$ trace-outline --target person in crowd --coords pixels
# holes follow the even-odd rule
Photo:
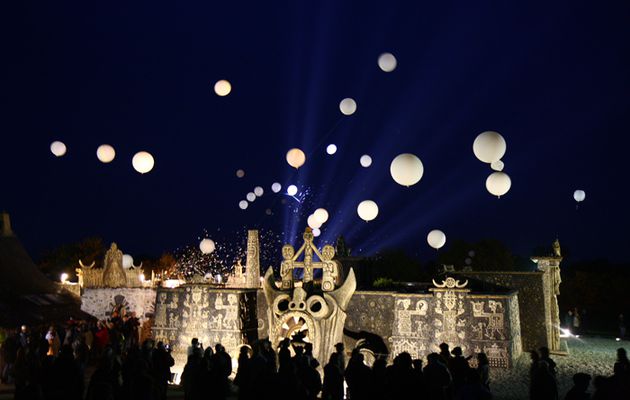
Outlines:
[[[539,353],[533,349],[530,353],[530,355],[532,362],[530,369],[530,398],[533,400],[556,400],[558,396],[556,383],[554,378],[549,369],[549,367],[546,361],[541,360]]]
[[[620,340],[625,340],[626,330],[626,326],[624,316],[621,312],[618,317],[618,324],[619,336]]]
[[[492,395],[489,389],[482,384],[480,376],[475,369],[469,369],[466,370],[466,375],[464,381],[454,396],[454,400],[492,400]]]
[[[546,362],[548,366],[549,371],[554,378],[555,378],[557,374],[556,369],[556,364],[554,360],[550,358],[550,352],[549,348],[545,347],[540,347],[539,350],[540,360]]]
[[[573,375],[573,381],[574,385],[568,392],[565,397],[565,400],[587,400],[592,399],[590,395],[587,391],[589,387],[591,376],[587,374],[583,373],[577,373]]]
[[[250,396],[249,391],[256,389],[254,388],[250,388],[248,385],[251,379],[249,375],[250,369],[250,365],[249,348],[243,345],[240,349],[238,359],[238,366],[235,378],[234,379],[234,383],[239,389],[239,399],[248,399]]]
[[[352,354],[344,373],[350,396],[351,399],[357,400],[368,399],[371,395],[371,389],[370,385],[371,379],[371,371],[369,367],[364,364],[364,356],[356,348],[352,353]]]
[[[448,367],[451,374],[453,387],[454,391],[456,391],[462,386],[466,379],[467,373],[470,368],[468,361],[463,355],[462,349],[459,346],[454,348],[451,352],[452,356],[449,362]]]
[[[187,354],[188,356],[192,355],[195,349],[200,348],[203,352],[202,346],[199,342],[198,338],[192,338],[191,343],[187,350]]]
[[[428,364],[423,368],[423,373],[427,387],[426,385],[427,398],[431,400],[442,400],[446,399],[448,387],[451,383],[451,376],[447,367],[444,363],[443,358],[437,353],[430,353],[427,357]]]
[[[489,361],[487,355],[483,352],[477,353],[477,366],[476,370],[479,375],[481,383],[485,388],[490,389],[490,382]]]
[[[343,373],[339,365],[339,353],[336,352],[331,354],[328,364],[324,368],[324,377],[322,395],[322,399],[327,400],[343,400],[344,396],[344,380]]]
[[[187,362],[181,376],[181,384],[184,389],[184,400],[199,400],[203,398],[202,387],[203,389],[203,367],[201,351],[201,347],[193,347],[192,352],[188,357]]]
[[[163,342],[159,341],[152,354],[152,359],[153,375],[157,388],[160,400],[164,400],[166,399],[168,384],[171,378],[171,372],[170,368],[175,365],[174,359],[169,352]]]
[[[342,342],[335,344],[335,352],[339,355],[337,359],[338,364],[339,362],[339,367],[341,371],[344,371],[346,367],[346,361],[345,348],[344,344]]]
[[[18,349],[22,347],[18,338],[13,331],[9,333],[1,345],[0,350],[1,357],[3,361],[2,368],[0,371],[0,382],[5,384],[9,383],[13,383],[13,370],[16,360]]]
[[[228,379],[232,372],[232,359],[221,344],[215,344],[215,353],[212,355],[211,360],[213,370],[211,376],[216,389],[216,398],[223,399],[229,394],[230,383]]]
[[[442,358],[443,364],[447,366],[451,363],[450,362],[452,355],[450,351],[450,348],[448,344],[443,342],[439,346],[440,352],[439,354]]]
[[[564,328],[571,330],[572,330],[573,324],[573,314],[572,310],[568,310],[564,317]]]
[[[573,334],[578,335],[581,333],[581,317],[577,307],[575,307],[573,311],[572,328],[571,330]]]

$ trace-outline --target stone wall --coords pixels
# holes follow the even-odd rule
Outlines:
[[[549,318],[549,311],[546,306],[545,295],[546,275],[542,272],[476,272],[474,271],[457,273],[463,276],[469,277],[496,285],[502,287],[518,290],[518,296],[520,327],[520,333],[522,341],[522,349],[526,351],[549,345],[548,341],[549,337],[547,324],[546,322]]]
[[[446,305],[449,301],[445,291],[422,294],[404,294],[392,292],[356,292],[349,305],[345,333],[349,339],[348,343],[350,348],[357,344],[370,350],[377,355],[386,355],[390,358],[403,351],[410,353],[413,358],[422,358],[431,352],[438,351],[438,345],[442,342],[448,343],[451,347],[460,346],[466,355],[483,351],[487,353],[493,367],[509,368],[513,359],[521,354],[519,330],[520,326],[517,303],[519,298],[515,292],[494,295],[478,294],[471,294],[464,290],[451,292],[456,296],[455,307],[449,310]]]
[[[177,381],[187,360],[187,350],[193,338],[198,338],[204,347],[213,346],[218,343],[222,344],[235,360],[237,358],[239,349],[242,345],[251,343],[258,339],[257,297],[256,290],[240,289],[219,289],[203,284],[191,284],[172,289],[164,288],[158,288],[153,334],[156,340],[160,340],[170,345],[175,362],[172,372],[178,374]]]
[[[104,320],[110,317],[114,306],[121,304],[126,308],[128,312],[135,312],[137,317],[143,322],[153,317],[156,295],[155,289],[145,288],[89,288],[83,290],[81,297],[81,309],[86,312],[94,316],[100,320]]]

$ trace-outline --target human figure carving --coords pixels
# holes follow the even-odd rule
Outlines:
[[[110,287],[114,288],[119,287],[125,287],[127,284],[126,274],[123,268],[122,263],[123,255],[121,250],[119,250],[116,243],[112,243],[105,256],[103,276],[103,285],[106,287]]]
[[[289,289],[293,287],[293,259],[295,251],[291,245],[287,244],[282,247],[283,262],[282,260],[280,272],[282,281],[282,289]]]

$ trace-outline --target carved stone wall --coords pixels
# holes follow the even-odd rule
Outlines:
[[[240,346],[251,343],[258,339],[257,294],[255,290],[227,289],[218,289],[202,284],[189,284],[174,289],[158,288],[153,333],[155,338],[169,344],[172,348],[172,354],[175,360],[175,365],[172,371],[178,374],[182,372],[187,359],[187,350],[193,338],[198,338],[205,348],[220,343],[225,347],[227,352],[231,354],[233,358],[237,357]]]
[[[544,272],[480,272],[471,271],[459,273],[461,275],[490,283],[502,287],[518,290],[518,296],[520,328],[520,333],[522,341],[522,348],[526,351],[533,349],[537,349],[542,346],[549,346],[549,337],[547,323],[550,311],[546,308],[545,290],[546,286],[546,278]]]
[[[348,307],[348,316],[346,322],[346,333],[354,338],[349,344],[357,343],[357,339],[372,342],[369,346],[374,353],[383,353],[376,342],[381,337],[390,358],[401,352],[405,351],[415,358],[421,358],[432,352],[437,351],[439,343],[446,342],[452,347],[460,346],[466,355],[482,351],[486,352],[493,367],[510,368],[513,359],[521,354],[519,317],[517,304],[518,298],[515,292],[498,295],[472,294],[461,291],[437,291],[431,294],[405,294],[390,292],[356,292]]]
[[[143,322],[153,317],[156,295],[156,290],[148,288],[93,288],[89,289],[85,289],[81,297],[81,309],[101,320],[109,318],[115,305],[122,305],[129,312],[135,312],[137,317]]]

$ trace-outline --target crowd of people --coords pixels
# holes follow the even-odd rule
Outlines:
[[[492,399],[489,360],[483,352],[466,358],[460,347],[450,349],[448,344],[442,342],[439,352],[427,354],[425,366],[423,359],[413,359],[408,352],[399,353],[388,366],[386,358],[377,356],[371,366],[367,364],[362,350],[356,349],[347,354],[342,343],[337,344],[326,365],[321,366],[313,354],[313,346],[309,343],[294,343],[285,338],[275,350],[269,340],[264,339],[240,348],[237,371],[232,371],[232,359],[221,344],[206,348],[194,338],[188,349],[188,357],[180,382],[186,400],[238,398],[244,400],[259,398],[306,400],[319,398],[331,400],[392,399],[466,400],[467,399]],[[4,338],[1,348],[0,377],[3,383],[15,384],[15,399],[123,400],[132,399],[166,400],[168,384],[174,379],[171,371],[174,361],[166,344],[149,339],[139,343],[134,320],[114,317],[98,324],[70,321],[62,327],[36,328],[22,327]],[[630,398],[630,363],[624,348],[619,348],[613,374],[609,377],[596,376],[593,380],[594,393],[588,393],[592,377],[583,373],[574,374],[574,385],[566,395],[567,400],[595,399],[600,400]],[[545,347],[530,352],[532,362],[529,377],[531,399],[559,399],[556,376],[558,368]]]

